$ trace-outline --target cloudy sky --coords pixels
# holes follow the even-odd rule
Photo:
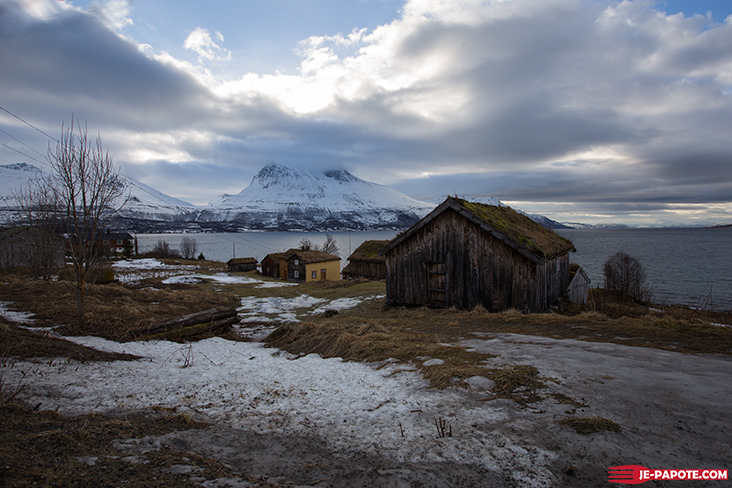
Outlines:
[[[472,197],[495,196],[517,208],[569,222],[655,224],[732,223],[732,16],[730,0],[247,0],[95,0],[0,0],[0,165],[24,161],[40,166],[51,140],[74,115],[101,137],[124,173],[173,196],[202,205],[221,193],[238,193],[265,163],[277,162],[311,170],[346,169],[363,179],[385,184],[416,198],[435,199],[448,194]]]

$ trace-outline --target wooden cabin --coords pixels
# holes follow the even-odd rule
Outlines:
[[[342,273],[344,279],[358,278],[377,279],[386,279],[386,258],[379,252],[391,241],[385,240],[370,240],[362,243],[348,258],[349,264],[343,269]]]
[[[227,262],[227,266],[228,272],[246,272],[256,270],[258,262],[255,258],[251,257],[247,257],[245,258],[237,258],[231,259]]]
[[[570,266],[570,284],[568,285],[567,294],[569,300],[579,304],[587,304],[589,291],[591,281],[582,268],[577,263],[572,263]]]
[[[107,229],[104,233],[98,234],[96,237],[97,245],[105,255],[112,256],[121,256],[128,252],[131,255],[133,247],[133,239],[132,235],[126,232],[112,232]]]
[[[491,313],[512,308],[528,312],[544,312],[563,295],[569,283],[569,252],[574,250],[573,243],[508,207],[469,202],[458,198],[449,198],[428,215],[390,242],[380,253],[386,257],[386,281],[387,303],[468,309],[481,305]]]
[[[261,263],[261,273],[263,276],[276,277],[280,277],[280,259],[284,253],[271,253],[264,257]]]
[[[280,255],[279,264],[280,277],[284,280],[299,282],[306,282],[323,280],[340,281],[340,257],[319,251],[310,250],[291,249]]]

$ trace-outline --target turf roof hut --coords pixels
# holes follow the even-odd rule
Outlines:
[[[245,258],[238,258],[230,259],[227,263],[227,268],[228,272],[246,272],[256,270],[258,262],[255,258],[251,257],[247,257]]]
[[[309,250],[291,249],[280,255],[280,260],[279,269],[283,280],[298,282],[306,282],[324,280],[336,281],[340,280],[340,263],[341,257],[315,250]]]
[[[381,252],[386,258],[386,286],[388,303],[469,309],[480,305],[492,312],[513,308],[529,312],[544,312],[563,295],[569,283],[569,252],[574,250],[573,243],[508,207],[469,202],[458,198],[449,198],[432,212],[388,244]]]
[[[385,240],[369,240],[362,243],[349,257],[349,264],[344,268],[343,272],[344,278],[386,279],[386,258],[378,253],[391,241]]]

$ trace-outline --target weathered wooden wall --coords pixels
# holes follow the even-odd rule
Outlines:
[[[530,312],[544,311],[561,296],[568,284],[568,254],[549,260],[539,266],[506,244],[450,209],[442,213],[409,238],[388,252],[386,256],[386,275],[387,302],[401,304],[456,307],[467,310],[480,304],[488,310],[494,312],[512,308]]]
[[[359,278],[382,279],[386,279],[386,266],[384,261],[353,260],[349,262],[352,279],[353,278]]]

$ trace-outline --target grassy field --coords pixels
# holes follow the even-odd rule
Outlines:
[[[389,307],[384,300],[385,284],[378,281],[319,282],[294,286],[261,287],[262,281],[270,285],[280,283],[251,273],[235,274],[258,282],[230,284],[206,280],[195,284],[164,284],[169,273],[150,273],[131,283],[115,283],[93,286],[87,299],[87,327],[81,330],[74,322],[76,302],[71,289],[61,281],[31,281],[22,272],[0,275],[0,296],[16,310],[34,313],[36,326],[52,327],[62,335],[95,335],[122,341],[134,338],[130,331],[167,319],[207,309],[239,307],[243,297],[292,299],[305,295],[324,300],[371,297],[356,306],[336,313],[312,315],[315,305],[295,310],[300,322],[280,326],[265,340],[268,345],[299,355],[315,354],[383,365],[396,361],[421,372],[433,388],[468,387],[467,379],[480,375],[494,382],[488,398],[508,398],[524,406],[543,398],[546,379],[536,367],[523,364],[494,365],[491,356],[470,351],[460,345],[461,340],[507,333],[665,349],[685,353],[732,354],[732,328],[713,325],[732,323],[730,312],[709,313],[676,306],[657,307],[623,302],[601,291],[594,291],[588,307],[571,306],[546,314],[523,314],[515,309],[493,315],[480,308],[468,310]],[[66,419],[50,412],[34,412],[31,406],[20,407],[12,403],[22,385],[4,385],[0,374],[0,455],[5,460],[0,472],[2,486],[93,486],[100,480],[124,480],[127,486],[188,486],[186,480],[169,469],[180,464],[193,465],[205,479],[242,476],[213,460],[170,451],[152,451],[138,464],[129,464],[112,440],[203,427],[189,418],[156,411],[118,417],[91,415]],[[0,318],[0,362],[9,367],[14,361],[31,358],[65,358],[70,362],[134,360],[132,356],[98,352],[45,333],[31,332]],[[169,262],[170,267],[183,266],[178,273],[211,275],[225,271],[221,263]],[[569,426],[580,432],[614,430],[618,427],[600,418],[583,418]],[[577,406],[578,402],[570,397],[554,398],[557,402]],[[251,485],[258,486],[259,481],[250,478]]]

